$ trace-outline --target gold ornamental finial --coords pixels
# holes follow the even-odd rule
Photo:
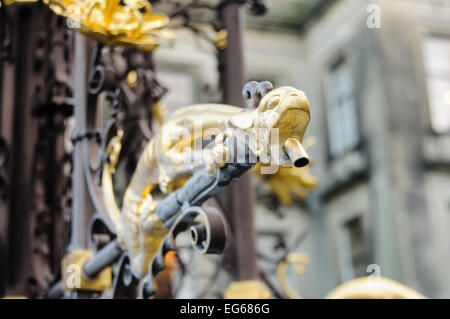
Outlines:
[[[169,21],[168,17],[164,15],[152,13],[151,3],[145,0],[44,0],[51,10],[57,14],[67,18],[69,26],[78,29],[83,33],[94,38],[98,41],[111,46],[123,46],[134,47],[146,51],[151,51],[157,47],[159,43],[155,37],[161,37],[165,34],[161,29],[166,26]]]
[[[337,287],[326,296],[327,299],[425,299],[426,297],[422,294],[409,287],[388,278],[382,277],[370,277],[360,277],[347,282]]]

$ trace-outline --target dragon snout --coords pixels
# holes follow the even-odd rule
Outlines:
[[[309,104],[308,100],[305,95],[301,92],[291,92],[285,99],[283,105],[284,103],[284,108],[289,109],[301,109],[306,111],[309,112]]]
[[[303,167],[309,164],[309,159],[308,155],[298,139],[294,138],[289,138],[285,141],[284,146],[284,148],[286,153],[291,161],[295,167]]]

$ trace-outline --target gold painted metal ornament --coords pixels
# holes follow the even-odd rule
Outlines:
[[[227,30],[223,29],[221,29],[216,33],[214,41],[215,46],[220,50],[224,50],[226,48],[227,44],[228,35]]]
[[[339,286],[329,293],[325,298],[332,299],[425,299],[425,296],[409,287],[390,279],[383,277],[363,277],[354,279]]]
[[[114,199],[112,179],[115,159],[120,151],[120,137],[111,141],[109,149],[110,161],[103,168],[103,190],[111,220],[115,226],[118,240],[130,256],[132,271],[139,277],[147,272],[148,263],[158,250],[162,240],[169,230],[163,224],[155,212],[158,203],[151,195],[156,186],[166,195],[181,187],[199,168],[207,168],[208,172],[214,176],[219,168],[228,161],[230,152],[223,142],[228,138],[242,138],[242,132],[248,140],[244,144],[264,163],[287,167],[304,164],[308,160],[301,143],[310,118],[310,108],[308,100],[304,93],[292,87],[282,87],[265,94],[260,100],[256,109],[248,110],[224,104],[202,104],[183,108],[175,112],[161,127],[158,133],[146,146],[140,158],[133,176],[124,195],[122,209],[118,208]],[[195,146],[209,140],[213,146],[197,149]],[[294,138],[298,143],[292,143]]]
[[[347,282],[333,289],[326,297],[328,299],[423,299],[427,297],[409,287],[390,279],[379,276],[368,276],[354,279]],[[278,264],[277,271],[277,276],[284,293],[288,298],[297,299],[301,298],[295,290],[291,286],[287,277],[287,268],[289,264],[295,264],[294,269],[298,275],[303,275],[309,262],[308,256],[300,253],[290,253]]]
[[[61,265],[61,270],[63,286],[64,291],[84,290],[85,291],[96,291],[100,292],[109,288],[112,284],[112,267],[107,267],[100,272],[95,278],[87,278],[83,272],[83,267],[86,262],[93,257],[93,253],[89,250],[81,249],[75,249],[68,253],[63,259]]]
[[[309,262],[309,258],[307,255],[298,253],[290,253],[277,265],[277,276],[281,286],[284,292],[288,298],[295,299],[299,299],[301,298],[291,286],[287,277],[287,270],[289,264],[295,264],[294,268],[295,272],[299,275],[303,275],[306,270],[306,267]]]
[[[310,174],[311,161],[308,165],[301,167],[297,167],[289,168],[279,167],[277,172],[273,174],[261,175],[261,169],[265,166],[259,163],[254,167],[253,171],[258,178],[261,178],[264,182],[264,186],[270,193],[275,195],[281,205],[288,205],[292,204],[294,198],[301,200],[305,200],[308,194],[308,192],[314,190],[317,186],[317,178]],[[309,137],[302,143],[306,151],[314,144],[314,138]]]
[[[257,280],[248,280],[246,281],[239,281],[231,283],[227,288],[224,294],[224,299],[272,299],[272,296],[268,288],[261,282]]]
[[[152,13],[151,3],[146,0],[43,0],[56,14],[66,17],[70,26],[76,29],[102,43],[112,46],[121,46],[132,47],[147,51],[152,51],[160,44],[156,37],[163,37],[167,36],[167,32],[162,29],[170,21],[166,15]]]

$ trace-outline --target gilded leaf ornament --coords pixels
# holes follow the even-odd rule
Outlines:
[[[158,38],[170,37],[170,31],[162,29],[167,25],[169,21],[168,17],[162,14],[153,13],[151,3],[145,0],[48,0],[44,0],[53,12],[68,19],[68,25],[76,29],[102,43],[112,46],[119,46],[132,47],[146,51],[153,51],[159,44]]]

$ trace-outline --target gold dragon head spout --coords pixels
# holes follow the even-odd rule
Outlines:
[[[262,82],[256,85],[251,81],[253,90],[251,91],[244,89],[244,95],[250,98],[256,109],[239,113],[232,119],[232,123],[236,126],[244,129],[251,130],[256,138],[255,149],[253,150],[260,158],[262,162],[266,164],[272,160],[278,165],[284,167],[301,167],[306,166],[309,162],[309,158],[305,150],[301,144],[308,124],[310,120],[310,105],[305,93],[292,87],[282,87],[272,90],[268,82]]]

